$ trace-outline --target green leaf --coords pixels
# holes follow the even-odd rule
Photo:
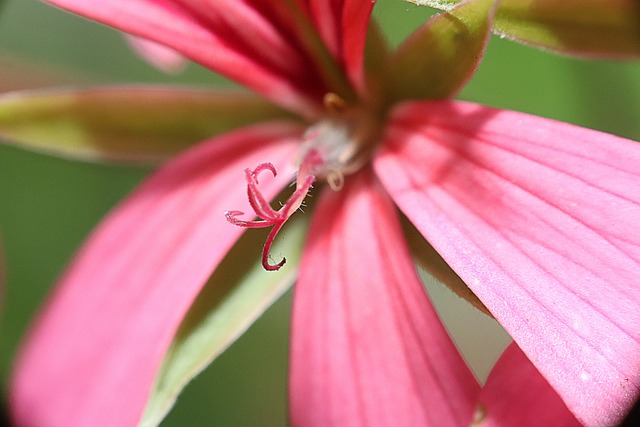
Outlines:
[[[162,161],[191,145],[204,139],[241,126],[278,117],[288,117],[288,113],[249,93],[234,91],[209,90],[179,87],[172,88],[148,87],[116,87],[79,90],[12,92],[0,95],[0,138],[24,148],[81,160],[135,163],[150,163]]]
[[[390,57],[386,74],[388,82],[388,98],[394,101],[410,99],[441,99],[453,97],[474,74],[482,58],[490,33],[495,0],[469,0],[445,13],[433,17],[406,39]]]
[[[195,302],[187,316],[183,321],[161,367],[141,422],[140,426],[155,426],[164,418],[187,383],[199,373],[227,348],[274,302],[291,286],[297,274],[297,268],[308,223],[308,216],[298,214],[293,217],[279,235],[281,239],[271,252],[275,255],[285,254],[288,262],[277,272],[268,272],[261,267],[260,252],[266,236],[266,230],[249,230],[234,247],[213,275]]]
[[[496,15],[494,30],[497,34],[522,43],[568,55],[601,58],[640,58],[640,3],[636,0],[501,0]],[[408,0],[418,4],[448,10],[461,0]]]

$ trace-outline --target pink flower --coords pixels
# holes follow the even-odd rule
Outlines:
[[[286,260],[271,260],[269,252],[279,230],[302,204],[313,183],[318,194],[295,285],[291,352],[290,407],[292,425],[403,425],[463,426],[471,422],[478,401],[486,408],[485,420],[501,419],[500,396],[489,382],[483,394],[441,325],[419,281],[398,217],[398,208],[416,228],[404,231],[413,240],[419,232],[446,261],[432,255],[427,265],[448,283],[462,279],[510,334],[544,379],[531,366],[523,378],[550,384],[581,423],[594,426],[610,425],[621,419],[639,394],[640,384],[640,274],[640,146],[635,142],[558,122],[464,102],[435,100],[453,97],[477,67],[490,32],[493,0],[469,0],[429,22],[391,53],[369,25],[371,0],[216,1],[212,0],[50,0],[55,5],[162,44],[238,82],[298,116],[259,123],[204,141],[162,167],[106,218],[80,252],[35,325],[18,358],[11,388],[12,412],[18,425],[135,425],[141,418],[161,365],[185,317],[209,278],[225,267],[225,258],[246,228],[272,227],[260,261],[268,271],[280,269]],[[282,208],[274,211],[269,202],[294,179],[297,187]],[[511,350],[497,377],[530,362]]]

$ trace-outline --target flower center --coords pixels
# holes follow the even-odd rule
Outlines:
[[[376,120],[376,116],[361,108],[351,107],[346,106],[340,98],[333,94],[329,94],[324,97],[328,113],[325,118],[308,128],[304,135],[299,157],[301,162],[309,152],[315,151],[322,161],[314,167],[313,172],[317,179],[326,180],[330,187],[336,191],[343,187],[345,176],[355,172],[368,163],[375,148],[379,135],[382,120]]]
[[[347,106],[341,98],[334,94],[326,94],[324,101],[327,112],[326,116],[307,129],[303,136],[303,141],[298,158],[298,171],[295,191],[278,211],[274,210],[258,188],[258,176],[264,171],[270,171],[274,176],[278,173],[272,163],[264,163],[253,169],[245,169],[245,179],[247,183],[249,202],[258,220],[243,220],[238,218],[245,213],[238,211],[225,211],[226,219],[233,225],[248,228],[272,227],[264,246],[262,256],[262,266],[269,271],[279,270],[286,262],[285,258],[273,265],[270,261],[270,250],[277,234],[284,224],[302,204],[313,183],[323,179],[334,191],[339,191],[344,184],[345,176],[355,172],[369,162],[378,141],[382,120],[365,110]]]

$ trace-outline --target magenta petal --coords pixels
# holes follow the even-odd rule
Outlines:
[[[508,331],[581,421],[590,426],[610,425],[619,420],[634,402],[640,391],[640,291],[640,143],[546,119],[460,102],[409,103],[396,110],[386,137],[386,145],[375,162],[377,172],[395,202]]]
[[[364,90],[364,79],[363,70],[365,43],[370,16],[376,0],[310,0],[311,10],[314,21],[325,43],[336,60],[343,65],[349,78],[356,88]]]
[[[11,405],[17,426],[131,426],[137,424],[158,368],[181,320],[211,273],[243,231],[227,223],[223,212],[230,207],[249,208],[242,171],[268,159],[280,168],[282,178],[261,183],[261,190],[272,197],[292,179],[291,167],[287,170],[300,129],[296,124],[272,123],[241,130],[198,145],[156,172],[102,222],[81,250],[33,329],[18,358],[12,383]]]
[[[565,403],[514,342],[507,348],[494,367],[480,395],[476,422],[473,427],[503,427],[507,426],[530,427],[578,427],[582,425],[568,409]]]
[[[267,13],[278,7],[279,3],[264,7],[264,3],[255,1],[183,0],[72,0],[46,0],[47,2],[121,30],[165,45],[193,60],[231,78],[265,96],[278,105],[292,108],[304,115],[310,115],[316,107],[311,100],[305,97],[303,89],[309,87],[311,82],[318,79],[314,69],[295,48],[288,33],[283,31],[258,9],[265,8]]]
[[[402,232],[393,205],[366,171],[348,180],[341,192],[326,191],[318,203],[301,263],[300,275],[294,291],[290,386],[290,408],[292,424],[296,426],[462,426],[470,422],[478,389],[478,385],[439,321],[418,278],[402,236]]]

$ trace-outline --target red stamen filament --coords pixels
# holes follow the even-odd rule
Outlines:
[[[302,204],[308,192],[315,180],[313,173],[313,168],[321,163],[321,157],[315,150],[311,150],[304,158],[299,167],[295,190],[284,205],[277,211],[273,209],[258,188],[258,175],[265,170],[269,170],[275,178],[277,171],[272,163],[262,163],[252,170],[245,169],[245,179],[247,183],[247,192],[250,205],[259,219],[255,220],[242,220],[237,218],[245,213],[237,210],[225,212],[225,217],[231,224],[246,228],[260,228],[273,227],[266,239],[262,254],[262,263],[264,270],[273,271],[279,270],[286,262],[286,257],[276,264],[269,263],[269,253],[278,233],[285,223]]]

